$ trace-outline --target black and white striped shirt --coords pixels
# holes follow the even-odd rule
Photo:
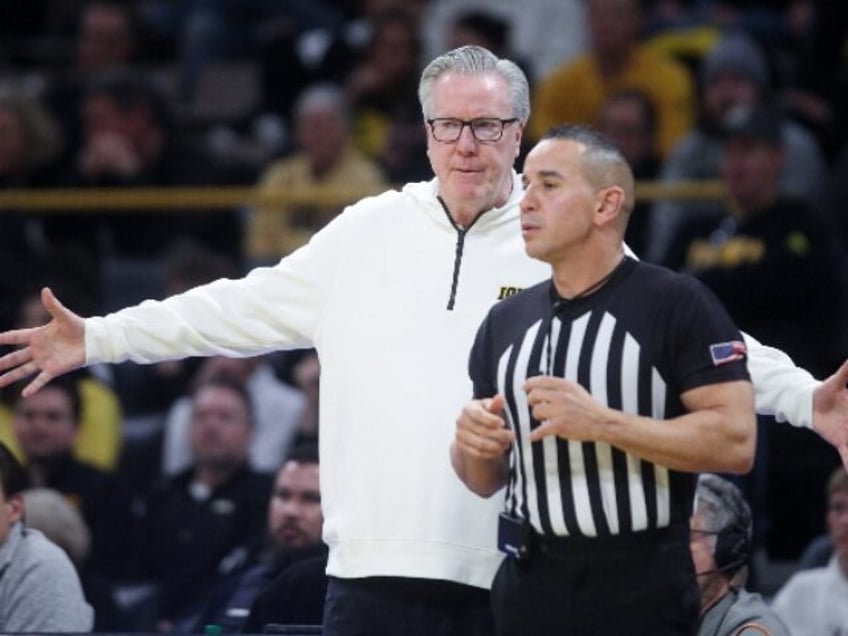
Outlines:
[[[695,279],[627,258],[603,287],[589,295],[569,301],[559,298],[551,282],[541,283],[494,306],[478,331],[469,366],[476,398],[504,394],[508,424],[518,433],[511,457],[506,509],[515,516],[529,520],[537,532],[551,536],[606,536],[688,521],[694,493],[694,475],[656,465],[601,442],[581,442],[550,436],[531,445],[527,436],[539,423],[532,418],[522,386],[527,378],[542,373],[577,381],[600,403],[627,412],[666,420],[686,413],[679,395],[698,386],[748,378],[741,335],[715,296]]]

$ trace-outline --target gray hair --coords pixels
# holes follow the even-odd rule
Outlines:
[[[90,552],[91,542],[90,531],[78,509],[74,508],[58,491],[48,488],[33,488],[23,491],[26,526],[40,530],[50,540],[64,550],[78,568],[85,562]]]
[[[624,209],[626,214],[632,210],[635,202],[635,180],[629,164],[615,144],[592,127],[574,124],[565,124],[550,128],[541,136],[540,141],[548,139],[571,140],[582,145],[585,149],[582,154],[582,167],[585,171],[584,175],[600,187],[608,187],[614,185],[621,187],[625,193]]]
[[[349,122],[349,111],[343,90],[338,85],[328,82],[322,82],[306,87],[298,96],[293,107],[294,120],[299,120],[308,112],[318,109],[324,109],[331,110],[337,113],[346,126]]]
[[[700,474],[698,480],[696,491],[696,502],[701,512],[701,517],[706,529],[712,532],[720,532],[732,526],[744,529],[749,539],[752,535],[752,520],[750,508],[741,490],[734,484],[728,480],[713,474]]]
[[[475,75],[493,72],[501,76],[507,83],[509,90],[509,97],[513,110],[512,115],[525,123],[530,115],[529,85],[525,74],[515,63],[507,59],[499,58],[490,51],[480,46],[463,46],[444,53],[430,62],[422,72],[418,93],[424,118],[429,120],[433,115],[432,93],[434,84],[439,77],[448,72],[466,75]]]

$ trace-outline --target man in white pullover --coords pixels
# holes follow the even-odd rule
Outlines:
[[[320,447],[324,539],[329,547],[329,585],[324,624],[324,636],[367,634],[475,635],[493,633],[486,594],[501,558],[496,547],[496,520],[503,498],[482,499],[468,491],[454,474],[448,458],[456,414],[472,390],[465,368],[473,337],[487,310],[499,299],[550,276],[546,265],[525,256],[518,218],[521,183],[513,168],[530,108],[527,81],[516,65],[478,47],[462,47],[439,56],[423,71],[419,92],[428,134],[428,155],[436,178],[365,199],[349,207],[303,247],[269,268],[258,268],[241,280],[220,280],[159,302],[149,301],[107,316],[84,319],[67,309],[46,289],[42,297],[54,320],[44,327],[0,334],[0,343],[21,346],[0,359],[0,386],[35,373],[24,393],[31,394],[57,375],[86,364],[131,360],[146,363],[195,355],[249,356],[287,348],[314,347],[321,358]],[[848,457],[848,363],[822,385],[782,354],[749,340],[750,371],[756,386],[758,409],[799,426],[814,427]]]

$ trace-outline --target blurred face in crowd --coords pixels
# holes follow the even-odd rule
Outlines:
[[[439,181],[439,193],[453,214],[464,212],[474,214],[502,205],[507,201],[512,189],[512,169],[519,150],[524,123],[517,121],[505,125],[500,140],[482,142],[475,139],[469,126],[463,127],[459,138],[452,142],[437,141],[428,125],[427,153],[433,170]],[[479,118],[511,119],[515,115],[509,99],[507,82],[497,73],[466,75],[447,72],[434,81],[431,104],[432,112],[427,114],[427,118],[454,118],[467,121]]]
[[[641,25],[641,15],[637,0],[590,0],[588,7],[588,22],[593,48],[601,57],[608,56],[618,56],[628,51],[637,40]]]
[[[770,204],[776,196],[777,186],[783,163],[783,155],[779,147],[759,140],[743,138],[732,138],[723,143],[723,154],[721,168],[723,178],[729,194],[743,212],[758,211]]]
[[[74,444],[77,435],[78,423],[75,419],[72,401],[64,389],[48,385],[31,397],[20,399],[15,405],[13,427],[20,446],[30,460],[46,459],[69,452]]]
[[[97,4],[93,4],[85,9],[82,17],[77,45],[77,59],[79,68],[86,71],[96,71],[124,65],[130,60],[133,43],[131,28],[127,14],[122,8]]]
[[[226,468],[238,466],[246,461],[248,448],[252,434],[252,426],[248,406],[238,392],[229,387],[211,385],[201,387],[194,395],[191,425],[191,436],[192,448],[197,464],[211,467]]]
[[[648,116],[642,103],[634,98],[621,97],[610,101],[605,106],[598,125],[599,130],[603,134],[618,147],[624,157],[633,166],[654,156],[654,141],[648,120]]]
[[[278,471],[269,508],[269,531],[274,545],[283,548],[298,548],[320,543],[323,520],[319,487],[319,467],[317,463],[289,461]]]
[[[755,83],[747,77],[741,74],[725,72],[719,72],[704,87],[702,100],[706,116],[710,121],[719,122],[723,120],[733,108],[742,105],[754,105],[759,99],[759,92]]]
[[[314,175],[320,177],[327,173],[338,161],[346,141],[347,129],[344,117],[337,109],[330,106],[317,106],[306,110],[300,115],[297,122],[296,133],[298,145],[307,157]]]
[[[12,496],[7,496],[1,482],[0,484],[0,548],[4,545],[8,539],[9,533],[12,526],[22,518],[23,510],[23,499],[20,493]]]

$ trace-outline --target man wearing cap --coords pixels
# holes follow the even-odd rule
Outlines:
[[[765,57],[754,41],[743,33],[732,33],[720,38],[700,64],[700,117],[697,127],[680,140],[661,168],[661,179],[665,182],[719,179],[721,152],[720,136],[721,122],[737,106],[751,106],[769,101],[769,72]],[[778,177],[778,189],[783,194],[796,196],[812,204],[821,191],[826,173],[826,163],[814,137],[801,126],[782,117],[779,126],[785,149],[784,160]],[[679,242],[679,236],[688,220],[705,218],[715,220],[723,214],[722,203],[718,201],[667,200],[657,202],[653,207],[648,229],[647,248],[642,257],[676,268],[679,264],[670,252]]]
[[[720,176],[730,198],[720,220],[693,227],[681,243],[680,263],[715,291],[744,330],[784,348],[796,361],[817,373],[825,373],[839,359],[840,324],[838,310],[840,303],[837,254],[831,244],[828,227],[804,202],[781,191],[780,177],[787,153],[783,142],[780,114],[769,108],[740,106],[730,111],[724,120],[721,132]]]
[[[780,347],[814,374],[824,372],[843,356],[842,317],[845,294],[839,273],[842,261],[828,226],[806,203],[781,192],[780,176],[787,155],[779,114],[770,109],[741,107],[729,111],[722,130],[720,173],[730,200],[719,220],[693,223],[679,241],[682,268],[697,277],[714,291],[743,330]],[[837,461],[818,439],[806,439],[780,427],[760,427],[760,454],[766,461],[760,462],[748,479],[749,497],[757,517],[792,518],[794,522],[769,535],[759,536],[774,557],[794,558],[817,531],[823,507],[808,496],[809,490],[825,480]],[[781,497],[765,498],[766,491],[781,492]],[[767,524],[757,523],[756,528],[767,529]]]

